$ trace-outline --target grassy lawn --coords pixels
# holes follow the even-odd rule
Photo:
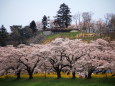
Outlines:
[[[61,32],[63,33],[59,33],[51,35],[48,36],[47,39],[53,39],[58,37],[67,38],[74,39],[75,38],[78,33],[79,35],[79,32]]]
[[[75,39],[77,34],[79,34],[79,32],[60,32],[62,33],[58,33],[47,36],[45,40],[44,39],[44,43],[50,42],[51,41],[55,39],[56,38],[66,38]]]
[[[115,78],[107,78],[109,79],[103,78],[94,78],[87,80],[89,79],[77,79],[73,80],[69,78],[70,79],[65,78],[67,79],[63,78],[62,79],[50,78],[45,79],[43,78],[35,78],[31,80],[29,80],[25,78],[18,80],[13,79],[15,78],[8,78],[6,79],[0,79],[0,86],[115,86]]]
[[[101,37],[97,34],[96,34],[93,36],[88,36],[88,34],[94,34],[92,33],[87,33],[83,32],[85,33],[77,32],[60,32],[62,33],[58,33],[47,36],[43,42],[43,43],[47,43],[55,39],[56,38],[63,38],[76,39],[76,38],[81,39],[84,41],[88,42],[92,40],[95,40]],[[107,36],[102,36],[101,38],[106,40],[109,38]]]

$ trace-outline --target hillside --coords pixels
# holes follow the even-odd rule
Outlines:
[[[109,40],[109,37],[105,36],[101,36],[101,37],[97,34],[91,33],[87,33],[83,32],[85,33],[77,32],[60,32],[62,33],[58,33],[46,36],[44,40],[43,39],[43,43],[47,43],[55,39],[56,38],[63,38],[76,39],[76,38],[81,39],[86,42],[88,42],[92,40],[97,40],[95,39],[101,38],[107,40]]]

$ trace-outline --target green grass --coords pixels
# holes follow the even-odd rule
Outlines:
[[[68,79],[62,78],[64,79],[49,78],[46,79],[42,78],[35,78],[31,80],[25,79],[24,78],[19,80],[15,80],[14,78],[9,78],[5,79],[0,79],[0,86],[115,86],[115,78],[109,78],[107,79],[103,78],[99,78],[85,79],[78,79],[72,80],[73,79]]]
[[[47,36],[47,39],[54,39],[58,37],[65,38],[75,38],[76,36],[79,32],[61,32],[63,33],[59,33]]]
[[[76,39],[77,37],[77,35],[81,34],[79,35],[84,34],[89,34],[91,33],[87,33],[83,32],[85,33],[77,32],[60,32],[62,33],[58,33],[47,36],[43,42],[44,43],[50,42],[51,41],[55,39],[56,38],[63,38]],[[93,38],[93,36],[86,36],[82,37],[82,36],[78,38],[81,39],[84,41],[88,42],[92,40],[95,40],[99,38],[101,37],[100,36],[96,34]],[[105,38],[107,36],[102,36],[101,38]]]
[[[56,38],[66,38],[75,39],[77,34],[79,34],[79,32],[60,32],[62,33],[58,33],[47,36],[45,40],[44,39],[44,43],[50,42],[51,41],[55,39]]]

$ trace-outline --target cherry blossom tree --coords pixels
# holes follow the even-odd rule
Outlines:
[[[32,79],[33,78],[33,74],[36,67],[41,64],[41,58],[39,54],[40,48],[43,46],[39,45],[35,45],[37,46],[26,46],[22,47],[19,49],[22,53],[24,55],[20,58],[20,62],[26,67],[25,70],[27,70],[27,71],[29,75],[29,79]]]
[[[65,42],[69,40],[69,39],[58,38],[56,39],[50,43],[51,47],[50,49],[49,62],[51,63],[53,71],[57,73],[57,77],[58,79],[61,78],[61,73],[64,69],[64,68],[68,66],[68,63],[66,59],[66,51],[67,47],[63,45],[63,42]]]
[[[7,64],[4,63],[7,63],[7,57],[9,53],[8,50],[10,49],[5,47],[0,47],[0,75],[6,74],[4,73],[9,69],[10,69],[9,65],[8,67]],[[9,59],[10,59],[10,58],[9,57]]]
[[[91,78],[92,73],[96,70],[108,70],[110,69],[113,64],[114,66],[115,57],[114,53],[115,53],[111,48],[109,45],[109,43],[104,40],[100,39],[96,40],[95,42],[87,44],[89,46],[86,46],[87,52],[87,54],[80,60],[78,64],[81,65],[78,67],[82,69],[82,73],[84,71],[85,74],[87,79]]]
[[[20,59],[22,55],[18,50],[19,49],[14,48],[16,47],[10,46],[6,46],[8,47],[2,47],[0,51],[1,55],[2,59],[1,57],[2,63],[2,68],[5,70],[4,73],[7,72],[9,72],[10,69],[10,73],[12,69],[12,73],[13,73],[17,75],[17,79],[20,79],[20,75],[22,68],[23,70],[23,65],[21,63],[19,59]]]
[[[52,69],[52,67],[49,61],[49,55],[51,54],[49,50],[50,50],[51,45],[47,44],[42,46],[44,47],[41,49],[40,50],[40,54],[38,55],[40,55],[42,59],[42,64],[41,62],[40,69],[43,70],[41,71],[45,73],[44,77],[45,76],[46,79],[46,73],[49,73]]]
[[[45,73],[45,77],[46,77],[46,73],[50,71],[54,71],[57,75],[57,78],[61,78],[61,72],[65,72],[67,71],[72,72],[73,76],[71,77],[74,78],[76,73],[80,73],[84,74],[85,77],[89,79],[94,71],[99,70],[97,71],[109,70],[113,70],[115,67],[115,42],[113,41],[108,42],[102,39],[98,39],[95,41],[91,41],[88,43],[83,42],[81,39],[77,39],[71,40],[67,38],[57,38],[51,42],[47,44],[32,44],[28,46],[23,44],[18,45],[20,46],[14,47],[12,46],[0,47],[0,75],[6,74],[9,72],[17,75],[17,79],[20,79],[20,75],[22,71],[27,72],[29,76],[29,80],[33,78],[33,74],[38,70]]]
[[[56,47],[52,47],[50,56],[49,61],[51,64],[54,71],[55,72],[57,73],[57,78],[61,78],[61,73],[64,67],[66,67],[68,65],[65,57],[65,48],[61,46],[56,46],[58,47],[54,46]]]
[[[75,79],[75,73],[77,69],[78,68],[74,67],[75,63],[81,58],[82,58],[82,55],[83,57],[86,53],[85,49],[84,48],[83,42],[80,40],[70,40],[64,44],[66,45],[64,46],[68,46],[68,49],[66,49],[66,54],[67,52],[66,56],[67,62],[68,60],[70,72],[72,72],[72,78]],[[81,47],[81,45],[82,45],[82,46]]]

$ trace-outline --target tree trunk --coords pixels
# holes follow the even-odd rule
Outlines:
[[[33,72],[29,72],[28,75],[29,73],[29,79],[33,79]]]
[[[57,78],[60,79],[61,77],[61,75],[60,71],[57,71]]]
[[[72,79],[75,79],[76,78],[75,74],[75,70],[73,73],[72,71]]]
[[[46,69],[45,71],[45,80],[46,78]]]
[[[17,79],[20,79],[21,78],[20,75],[21,72],[20,71],[16,74],[17,76],[16,80]]]
[[[92,70],[88,72],[88,74],[87,79],[93,78],[91,76],[93,72]]]

